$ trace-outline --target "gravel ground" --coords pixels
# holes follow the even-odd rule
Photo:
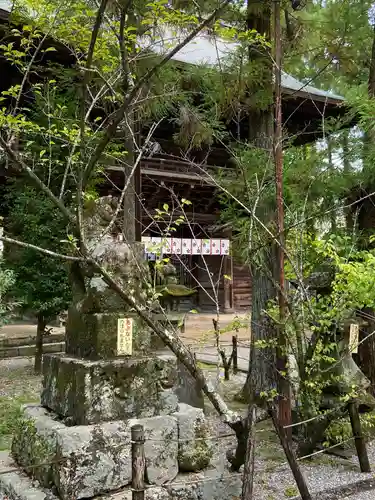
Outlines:
[[[10,397],[12,398],[25,397],[29,396],[31,402],[37,400],[39,396],[41,383],[40,376],[35,376],[33,369],[33,358],[9,358],[11,359],[0,360],[0,397]]]
[[[349,460],[345,460],[322,454],[315,457],[307,463],[303,461],[302,468],[311,492],[317,500],[371,500],[375,498],[375,474],[360,474],[356,456]],[[255,488],[254,500],[279,500],[287,498],[297,498],[298,494],[292,474],[286,462],[285,457],[277,438],[269,422],[262,422],[257,425],[256,435]],[[9,410],[7,406],[11,402],[13,410],[22,403],[38,401],[40,392],[40,377],[33,374],[33,360],[29,358],[15,358],[0,361],[0,445],[1,443],[1,427],[2,415],[9,418]],[[219,387],[221,393],[233,409],[244,412],[245,406],[233,401],[234,395],[240,391],[245,379],[245,374],[240,373],[235,376],[231,376],[230,382],[224,382],[222,378]],[[228,471],[225,455],[226,450],[235,446],[235,436],[227,438],[221,438],[213,441],[215,450],[214,465],[221,471]],[[217,436],[228,434],[228,427],[220,421],[211,407],[207,404],[208,416],[212,435]],[[327,495],[322,492],[358,483],[366,479],[374,479],[374,489],[367,491],[357,491],[355,485],[348,491]],[[370,461],[375,471],[375,442],[368,445],[368,452]],[[216,375],[216,367],[210,367],[206,373],[214,382]],[[7,439],[3,441],[3,447],[8,447],[11,439],[11,428]]]

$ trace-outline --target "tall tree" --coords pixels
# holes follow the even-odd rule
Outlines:
[[[246,399],[259,399],[262,393],[276,388],[276,362],[275,351],[273,347],[258,348],[257,343],[262,342],[268,343],[275,335],[274,326],[265,313],[269,302],[276,299],[276,291],[273,279],[275,266],[275,246],[272,242],[263,249],[255,251],[250,247],[251,261],[252,291],[251,328],[252,341],[255,345],[250,361],[248,376],[242,393]],[[248,56],[250,65],[256,65],[261,71],[263,77],[258,85],[262,85],[262,90],[266,96],[264,106],[249,107],[249,134],[248,139],[250,144],[256,147],[260,151],[265,163],[264,172],[258,173],[262,183],[269,183],[272,175],[272,148],[273,126],[272,89],[272,60],[269,50],[259,46],[250,44]],[[247,7],[247,30],[255,29],[270,42],[271,38],[271,1],[257,2],[248,0]],[[270,198],[265,200],[258,192],[258,197],[253,200],[256,215],[265,225],[269,225],[274,217],[274,206]],[[250,246],[257,246],[263,238],[269,239],[261,226],[255,222],[251,227],[253,234],[248,235]]]

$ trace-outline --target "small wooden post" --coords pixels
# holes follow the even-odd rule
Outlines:
[[[302,500],[312,500],[305,478],[300,468],[297,460],[293,450],[290,445],[286,432],[282,425],[280,425],[277,417],[276,410],[273,404],[269,402],[268,407],[268,411],[272,419],[275,429],[280,441],[297,485]]]
[[[362,434],[361,422],[360,421],[357,403],[354,401],[348,402],[348,409],[353,435],[355,439],[355,444],[358,458],[360,466],[361,472],[371,472],[371,469],[367,453],[366,445],[365,440]]]
[[[132,500],[145,500],[145,484],[144,479],[145,475],[144,438],[144,429],[142,425],[138,424],[131,427],[132,451]]]
[[[243,473],[243,478],[242,493],[241,500],[253,500],[254,467],[255,438],[254,426],[256,417],[256,406],[252,405],[249,409],[247,421],[248,433],[244,468]]]
[[[232,352],[233,366],[233,374],[237,374],[238,372],[238,348],[237,350],[238,344],[238,337],[239,336],[236,335],[232,336],[232,344],[233,348]]]

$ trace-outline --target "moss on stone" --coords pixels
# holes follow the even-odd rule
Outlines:
[[[49,441],[38,433],[33,420],[25,417],[20,419],[18,427],[13,438],[11,453],[16,462],[21,466],[27,467],[27,473],[32,477],[39,480],[42,486],[49,487],[53,484],[53,462],[56,461],[56,450],[55,443]],[[41,466],[40,464],[50,464]]]
[[[129,317],[133,319],[133,354],[141,354],[147,352],[150,347],[151,337],[150,328],[135,315],[127,313],[111,312],[107,313],[83,314],[73,308],[69,312],[67,326],[67,333],[66,352],[69,354],[90,359],[105,359],[117,357],[117,327],[119,318]]]
[[[205,423],[197,419],[194,424],[194,439],[185,442],[182,440],[179,447],[178,459],[180,470],[187,472],[193,472],[205,469],[209,466],[213,454],[213,450],[211,444],[208,439],[208,430]]]
[[[45,360],[45,372],[42,396],[42,404],[54,411],[64,418],[69,417],[65,424],[72,425],[81,425],[134,417],[147,417],[157,415],[161,413],[173,413],[177,407],[177,397],[170,394],[177,382],[177,375],[176,360],[171,357],[164,359],[144,357],[119,358],[114,360],[106,360],[92,361],[61,355],[46,355]]]

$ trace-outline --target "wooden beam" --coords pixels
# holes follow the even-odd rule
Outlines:
[[[211,224],[218,220],[218,216],[214,214],[194,213],[186,212],[186,217],[189,223],[207,223]],[[149,211],[149,214],[142,212],[142,219],[145,220],[150,219],[151,221],[156,214],[156,211]],[[173,220],[177,219],[181,214],[174,214],[170,216]]]
[[[223,278],[224,294],[224,313],[233,312],[234,303],[233,298],[233,260],[231,255],[225,255],[223,258],[223,270],[224,274]],[[225,233],[225,237],[231,240],[232,236],[232,229],[228,229]]]

